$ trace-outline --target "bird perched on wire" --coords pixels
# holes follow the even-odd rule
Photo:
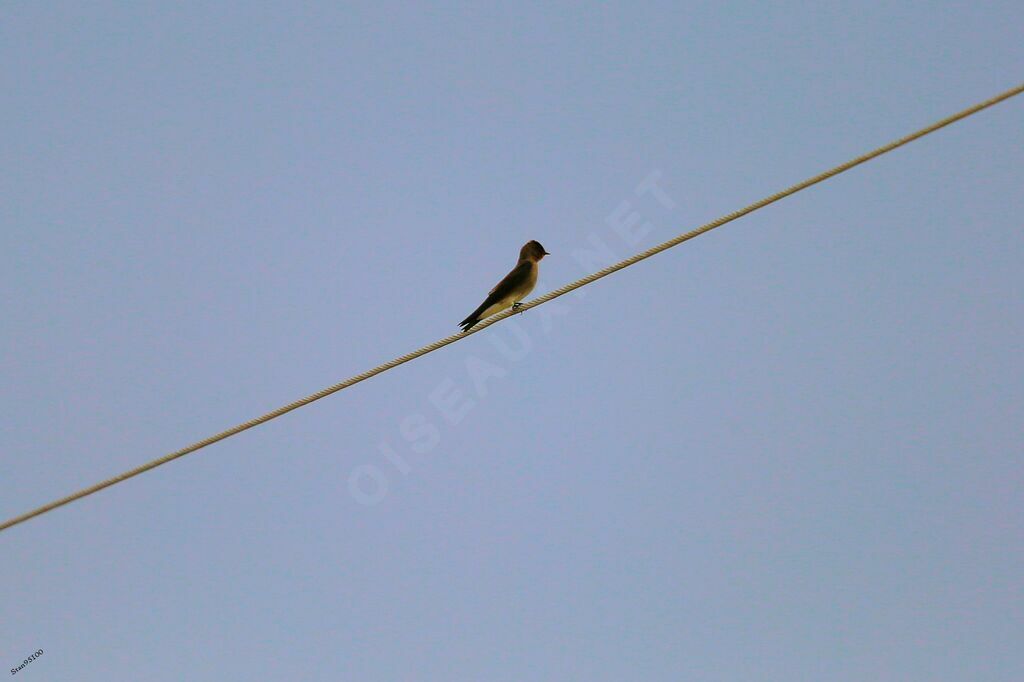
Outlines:
[[[490,292],[488,296],[477,309],[459,324],[464,332],[469,330],[481,320],[510,308],[518,308],[523,300],[535,287],[537,281],[540,259],[549,254],[539,242],[532,240],[522,247],[517,264]]]

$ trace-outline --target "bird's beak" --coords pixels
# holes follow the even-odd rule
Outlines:
[[[552,255],[548,252],[544,251],[543,254],[546,255]]]

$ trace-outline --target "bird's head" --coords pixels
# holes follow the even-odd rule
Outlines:
[[[539,262],[545,255],[550,255],[538,241],[532,240],[523,246],[520,253],[520,259],[527,259],[534,260]]]

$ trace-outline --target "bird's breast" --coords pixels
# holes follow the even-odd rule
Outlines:
[[[538,277],[539,268],[537,263],[533,262],[525,278],[513,290],[513,301],[519,301],[526,297],[535,288]]]

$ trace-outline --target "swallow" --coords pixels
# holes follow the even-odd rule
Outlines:
[[[539,263],[545,255],[550,255],[539,242],[532,240],[522,247],[517,264],[490,292],[488,296],[477,309],[459,324],[465,333],[481,320],[496,314],[511,307],[515,309],[521,305],[521,301],[533,290],[536,284],[539,270]]]

